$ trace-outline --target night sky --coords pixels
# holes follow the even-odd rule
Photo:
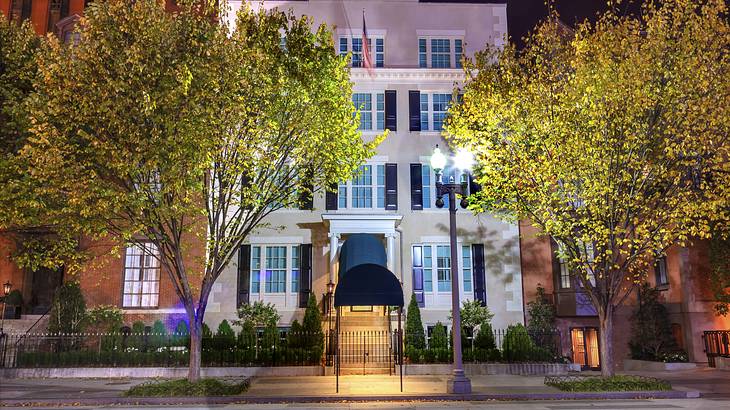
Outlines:
[[[507,4],[508,24],[509,34],[513,42],[516,42],[520,47],[522,44],[521,38],[527,34],[540,20],[547,16],[548,7],[545,4],[545,0],[508,0]],[[586,19],[594,19],[596,14],[606,9],[606,0],[556,0],[555,2],[557,11],[564,22],[571,26]],[[638,2],[632,2],[625,6],[630,11],[639,9]]]

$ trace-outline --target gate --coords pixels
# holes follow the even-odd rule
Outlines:
[[[347,374],[363,374],[386,373],[390,375],[394,374],[394,366],[399,364],[398,347],[398,331],[352,331],[339,333],[339,352],[336,351],[337,335],[334,331],[328,339],[327,363],[335,363],[335,354],[339,353],[339,365],[341,370],[345,369]]]
[[[724,331],[705,331],[703,336],[706,354],[708,359],[708,365],[711,367],[715,367],[715,357],[730,357],[730,330],[726,330]]]

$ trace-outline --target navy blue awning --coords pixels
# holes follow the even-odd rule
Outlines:
[[[352,234],[346,240],[340,250],[339,261],[338,280],[341,280],[348,271],[358,265],[368,263],[376,264],[385,267],[387,266],[387,259],[385,250],[382,241],[373,235],[369,234]]]
[[[340,280],[337,286],[334,297],[334,303],[335,307],[346,306],[404,306],[404,300],[401,286],[394,274],[385,267],[380,265],[367,263],[358,265],[348,271]]]

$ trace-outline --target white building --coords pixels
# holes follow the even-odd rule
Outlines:
[[[267,222],[280,229],[260,230],[241,251],[238,262],[231,265],[214,285],[205,319],[214,329],[221,320],[236,318],[237,304],[261,300],[275,303],[282,318],[282,328],[304,315],[299,295],[310,289],[320,301],[329,281],[337,282],[337,249],[351,233],[371,233],[382,239],[386,250],[388,267],[401,280],[406,305],[414,292],[420,301],[424,325],[431,326],[440,321],[447,325],[451,307],[451,285],[449,265],[448,207],[436,208],[435,177],[428,164],[435,145],[447,146],[439,131],[455,85],[464,79],[459,59],[462,53],[469,56],[487,44],[501,45],[507,33],[506,2],[493,1],[343,0],[311,0],[307,1],[265,1],[262,7],[286,9],[311,16],[316,24],[335,25],[335,44],[339,53],[353,52],[352,76],[355,105],[362,106],[361,123],[363,138],[371,138],[386,127],[392,130],[375,155],[364,165],[361,176],[340,185],[338,195],[321,195],[314,199],[314,210],[287,209],[275,212]],[[461,300],[484,299],[494,315],[493,326],[498,329],[523,321],[523,309],[518,226],[499,221],[489,215],[475,215],[460,209],[457,215]],[[365,14],[373,62],[376,66],[373,77],[361,66],[363,9]],[[241,6],[241,1],[231,1],[231,17]]]

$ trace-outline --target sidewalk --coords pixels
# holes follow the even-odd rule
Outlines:
[[[401,394],[399,378],[395,376],[340,376],[340,393],[335,392],[335,376],[293,377],[255,377],[248,392],[241,396],[226,397],[176,398],[148,398],[142,399],[122,397],[122,393],[130,387],[150,379],[0,379],[0,405],[46,404],[55,405],[71,404],[90,405],[119,404],[186,404],[205,403],[209,404],[240,403],[328,402],[380,400],[385,401],[486,400],[526,400],[603,399],[658,398],[686,398],[688,389],[681,386],[670,392],[640,393],[625,392],[605,393],[568,393],[543,385],[543,376],[481,375],[471,377],[474,392],[470,395],[450,395],[445,392],[447,376],[404,376],[404,388]]]

